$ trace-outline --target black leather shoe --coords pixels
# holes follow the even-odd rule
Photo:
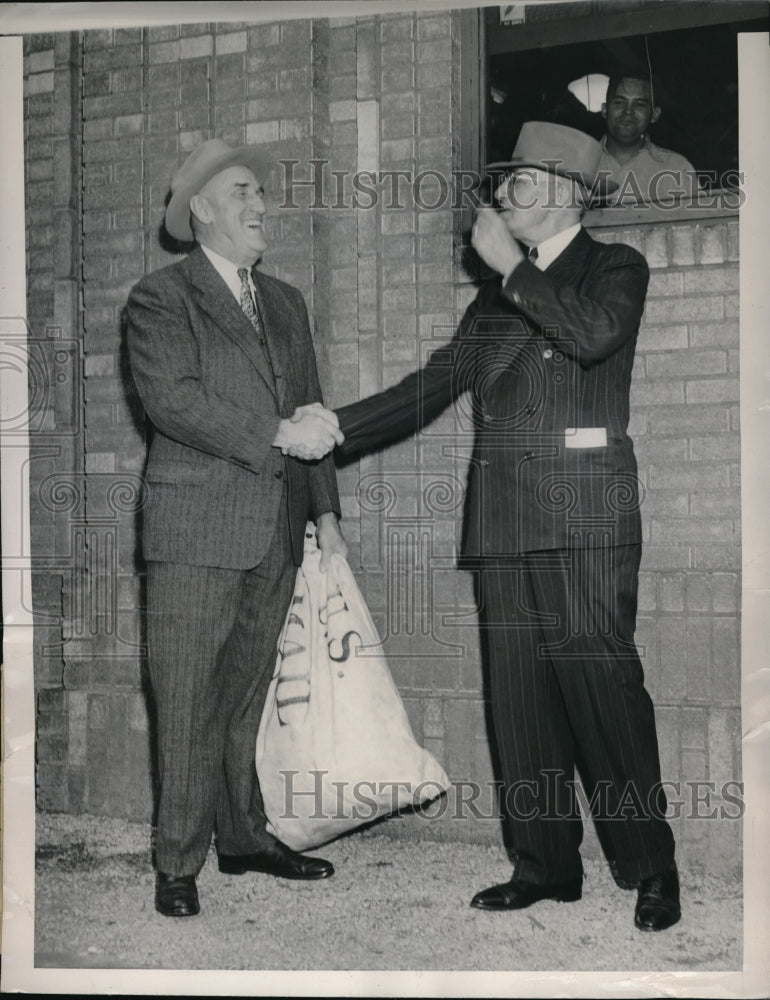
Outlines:
[[[473,898],[470,905],[475,908],[497,911],[523,909],[541,900],[550,899],[562,902],[577,901],[582,897],[582,877],[566,882],[544,885],[513,879],[504,884],[493,886],[476,894]]]
[[[249,872],[260,872],[284,878],[302,880],[315,880],[329,877],[335,873],[331,863],[325,860],[305,856],[292,850],[273,837],[271,844],[260,852],[244,855],[234,855],[218,854],[219,871],[226,874],[239,875]]]
[[[195,876],[171,876],[157,872],[155,906],[157,911],[166,916],[177,917],[193,916],[199,913],[200,909],[196,885]]]
[[[642,931],[657,931],[664,930],[678,922],[681,916],[680,901],[680,891],[677,868],[675,864],[666,871],[643,880],[638,887],[638,895],[635,912],[635,926]]]

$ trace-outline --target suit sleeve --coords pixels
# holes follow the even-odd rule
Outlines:
[[[330,453],[318,462],[300,464],[307,465],[312,519],[316,521],[324,513],[332,512],[341,517],[341,509],[333,455]],[[304,403],[324,402],[318,376],[314,345],[312,339],[306,305],[301,294],[297,292],[296,306],[306,345],[307,377],[307,398]],[[298,459],[288,458],[289,462],[298,462]]]
[[[490,292],[484,289],[466,311],[454,337],[448,345],[433,352],[424,367],[408,375],[397,384],[381,392],[336,410],[345,440],[339,449],[344,456],[350,457],[356,454],[379,449],[409,437],[436,418],[456,399],[472,386],[474,371],[472,336],[476,328],[476,322],[484,313],[484,305]]]
[[[187,305],[179,289],[170,282],[161,285],[145,279],[132,290],[127,307],[127,342],[133,376],[144,407],[153,424],[166,436],[194,448],[258,472],[268,455],[278,429],[279,417],[275,411],[261,411],[252,406],[243,406],[212,391],[202,378],[197,349]]]
[[[516,267],[501,291],[539,330],[542,337],[560,339],[560,347],[584,368],[590,368],[611,355],[637,333],[642,316],[649,277],[649,269],[644,257],[631,248],[618,245],[604,247],[602,261],[584,284],[578,287],[559,284],[526,259]]]

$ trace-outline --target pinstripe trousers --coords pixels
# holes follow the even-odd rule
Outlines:
[[[148,663],[156,708],[160,789],[157,818],[156,867],[168,875],[196,875],[204,864],[214,829],[220,853],[243,854],[254,852],[266,844],[265,819],[255,765],[256,738],[267,689],[273,673],[278,638],[292,594],[296,572],[289,543],[287,510],[284,502],[269,552],[256,568],[246,571],[160,562],[147,563]]]
[[[582,865],[579,852],[583,831],[574,779],[576,767],[606,856],[617,883],[628,887],[668,867],[674,857],[674,838],[665,817],[666,799],[660,784],[660,765],[653,706],[644,685],[643,670],[634,641],[640,545],[535,552],[483,565],[479,577],[481,635],[488,661],[492,715],[503,783],[504,836],[514,864],[514,877],[543,885],[581,877]]]

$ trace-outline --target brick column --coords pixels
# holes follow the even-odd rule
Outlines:
[[[113,815],[150,816],[151,803],[146,786],[149,766],[148,727],[142,690],[141,563],[137,558],[139,531],[137,513],[142,497],[141,473],[144,459],[143,415],[132,391],[122,327],[122,311],[130,288],[145,271],[144,142],[147,85],[146,46],[141,28],[85,32],[83,62],[83,295],[85,338],[85,511],[77,512],[72,541],[81,567],[81,609],[74,621],[65,674],[71,686],[71,766],[79,784],[71,806]]]
[[[72,509],[82,500],[83,431],[82,422],[82,336],[78,289],[80,274],[80,52],[75,35],[35,35],[25,39],[26,210],[27,214],[29,358],[31,385],[29,414],[31,438],[30,511],[32,520],[33,598],[35,609],[35,671],[38,690],[38,786],[41,806],[66,809],[70,801],[69,745],[71,737],[65,663],[70,618],[76,603],[77,569],[71,542]]]

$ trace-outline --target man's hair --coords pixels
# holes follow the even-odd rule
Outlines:
[[[640,67],[640,69],[619,71],[611,75],[608,82],[606,96],[606,100],[608,103],[615,93],[622,80],[627,79],[639,80],[649,85],[650,88],[651,100],[654,104],[654,82],[650,74],[644,69]]]

